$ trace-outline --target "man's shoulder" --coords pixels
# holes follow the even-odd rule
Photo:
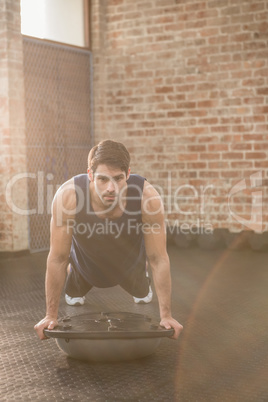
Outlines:
[[[146,181],[146,178],[138,174],[130,174],[129,177],[128,182],[133,182],[138,181],[142,182]]]
[[[142,208],[143,216],[151,216],[151,217],[163,214],[163,206],[162,199],[160,195],[153,185],[146,181],[144,185],[142,203]]]
[[[58,193],[69,190],[73,190],[74,188],[74,177],[71,178],[65,182],[58,188],[57,193]]]
[[[84,173],[82,174],[80,174],[76,175],[72,178],[75,185],[82,186],[84,186],[89,183],[89,179],[88,174]]]
[[[144,185],[144,189],[143,193],[144,197],[149,197],[149,198],[153,197],[161,199],[160,195],[154,186],[150,182],[146,181],[145,181]]]
[[[62,184],[57,191],[54,197],[52,205],[52,211],[53,219],[56,219],[58,226],[62,226],[62,224],[66,223],[67,219],[73,218],[75,214],[76,202],[76,198],[74,182],[73,177],[71,179]]]
[[[63,206],[67,203],[68,204],[75,202],[75,188],[74,177],[70,179],[62,184],[58,189],[56,193],[54,199],[54,203],[55,201],[59,201],[61,202]]]

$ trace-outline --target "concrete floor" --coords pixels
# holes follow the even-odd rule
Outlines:
[[[39,341],[33,329],[34,324],[42,318],[45,312],[44,283],[46,252],[0,261],[0,293],[1,297],[0,314],[1,321],[0,338],[0,401],[7,401],[146,401],[244,401],[268,401],[268,309],[267,294],[268,284],[267,253],[258,253],[250,250],[232,251],[226,249],[207,251],[198,248],[180,249],[170,245],[169,249],[173,281],[173,314],[184,326],[184,331],[178,341],[163,339],[157,351],[151,356],[138,360],[121,363],[90,363],[71,359],[59,350],[54,340]],[[61,300],[60,315],[74,315],[92,311],[127,311],[147,314],[158,320],[158,306],[156,296],[150,305],[135,305],[130,296],[119,287],[104,290],[94,289],[86,296],[86,304],[82,307],[69,307]]]

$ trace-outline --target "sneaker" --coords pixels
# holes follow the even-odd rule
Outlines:
[[[137,304],[146,304],[151,302],[153,297],[153,292],[151,287],[149,284],[149,291],[148,295],[143,298],[141,298],[133,297],[134,302]]]
[[[69,296],[66,293],[65,295],[65,300],[68,305],[73,306],[79,306],[84,305],[85,299],[84,295],[83,297],[73,297],[73,298]]]

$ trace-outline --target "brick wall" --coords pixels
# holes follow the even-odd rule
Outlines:
[[[106,101],[105,103],[107,87],[106,86],[106,63],[105,59],[106,55],[106,20],[107,16],[106,5],[107,1],[91,0],[91,45],[94,61],[93,60],[94,68],[94,132],[95,142],[100,141],[103,137],[103,135],[106,131],[106,119],[107,115],[106,110]]]
[[[157,185],[166,203],[167,217],[172,225],[175,221],[223,228],[228,227],[234,232],[242,229],[267,230],[268,220],[266,182],[267,178],[268,126],[268,47],[268,2],[263,0],[210,0],[206,1],[190,0],[150,0],[146,1],[118,0],[99,1],[93,0],[92,5],[92,46],[95,63],[95,118],[96,140],[108,137],[123,141],[132,153],[132,171],[145,175],[150,182]]]
[[[0,0],[0,212],[0,251],[14,251],[23,250],[28,248],[28,237],[27,216],[15,212],[17,211],[11,206],[24,210],[27,208],[27,193],[26,180],[20,180],[16,182],[16,191],[12,191],[12,186],[10,187],[11,191],[8,203],[6,201],[6,192],[7,184],[19,174],[27,172],[26,163],[25,134],[24,107],[23,65],[22,44],[22,40],[20,32],[20,0]]]

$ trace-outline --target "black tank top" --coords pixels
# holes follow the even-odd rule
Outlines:
[[[138,263],[145,263],[146,259],[142,226],[141,201],[145,178],[138,175],[130,175],[127,183],[128,187],[127,192],[127,201],[125,210],[121,217],[114,219],[107,218],[103,219],[99,218],[94,212],[90,200],[90,194],[89,187],[90,181],[87,174],[82,174],[74,177],[74,181],[76,192],[76,200],[77,204],[75,222],[72,223],[73,231],[70,259],[71,263],[91,285],[102,288],[114,286],[121,283],[126,277],[129,272],[136,267]]]

